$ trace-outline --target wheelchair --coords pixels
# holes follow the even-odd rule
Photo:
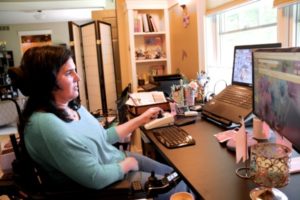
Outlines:
[[[136,172],[131,172],[122,180],[114,183],[102,189],[98,190],[86,188],[70,180],[66,183],[59,185],[51,180],[43,169],[35,162],[30,157],[25,147],[23,134],[19,132],[19,138],[18,140],[15,134],[11,134],[10,137],[11,142],[15,155],[15,159],[12,163],[12,183],[6,192],[11,200],[48,200],[85,199],[92,200],[96,199],[107,200],[120,200],[147,199],[151,199],[157,195],[168,191],[174,187],[180,180],[180,178],[176,172],[174,172],[168,176],[167,175],[160,180],[156,179],[154,172],[149,176],[148,180],[144,186],[140,185],[136,186],[137,181],[131,182],[132,178]],[[20,109],[17,103],[12,99],[8,99],[15,103],[16,109],[19,115],[19,120],[21,120]]]

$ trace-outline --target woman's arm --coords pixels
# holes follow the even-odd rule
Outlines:
[[[134,118],[123,124],[119,125],[116,127],[116,131],[121,139],[123,139],[128,136],[128,134],[132,132],[139,127],[150,121],[152,119],[156,118],[158,115],[162,110],[160,107],[152,107],[147,110],[142,114],[137,117]]]

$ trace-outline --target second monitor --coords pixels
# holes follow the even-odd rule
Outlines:
[[[175,85],[179,85],[182,78],[183,77],[179,74],[167,74],[169,75],[165,75],[153,76],[153,80],[155,84],[157,84],[156,90],[159,91],[163,91],[166,97],[170,97],[171,95],[171,86]]]

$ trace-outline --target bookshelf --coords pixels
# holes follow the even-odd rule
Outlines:
[[[144,80],[145,83],[149,82],[149,76],[168,74],[171,72],[170,53],[169,19],[168,12],[168,1],[164,0],[154,0],[150,1],[146,0],[125,0],[125,11],[127,19],[127,24],[128,44],[129,48],[128,55],[129,59],[128,64],[130,67],[132,90],[135,92],[139,90],[138,80]]]
[[[14,66],[13,53],[12,51],[0,50],[0,100],[6,98],[14,98],[18,96],[18,93],[16,88],[11,85],[11,80],[7,72],[9,67],[13,67]]]

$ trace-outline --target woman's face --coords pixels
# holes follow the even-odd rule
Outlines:
[[[72,58],[70,58],[60,69],[57,75],[57,83],[59,88],[53,91],[53,93],[56,103],[61,104],[65,104],[76,98],[79,94],[78,82],[80,79],[78,75],[75,70],[75,65]]]

